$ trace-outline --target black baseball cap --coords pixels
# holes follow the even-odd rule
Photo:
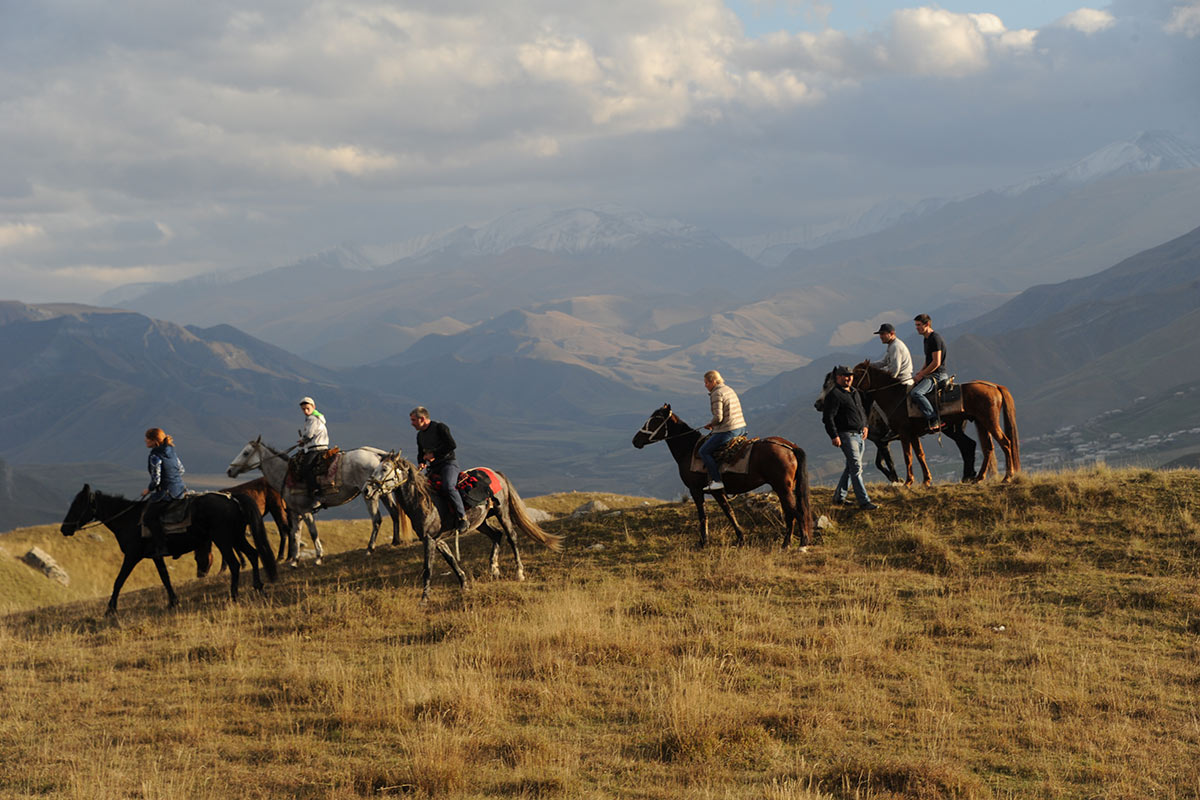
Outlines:
[[[880,325],[878,330],[874,332],[877,335],[883,333],[894,333],[895,329],[893,325],[889,323],[884,323]]]
[[[852,371],[849,367],[842,365],[838,365],[833,368],[833,374],[836,376],[853,375]]]

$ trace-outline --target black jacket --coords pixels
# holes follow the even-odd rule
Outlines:
[[[825,428],[831,440],[838,437],[842,431],[860,433],[867,425],[867,419],[859,392],[852,388],[848,391],[835,387],[827,393],[823,402],[823,420]]]
[[[425,464],[426,453],[432,453],[434,466],[440,466],[447,462],[455,460],[456,443],[445,423],[432,420],[426,429],[418,432],[416,436],[418,448],[418,463]]]

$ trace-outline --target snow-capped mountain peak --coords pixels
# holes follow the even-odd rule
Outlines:
[[[631,249],[648,238],[700,243],[710,246],[723,243],[712,233],[677,220],[653,218],[637,210],[613,205],[603,205],[593,208],[552,209],[540,207],[516,210],[477,227],[465,226],[404,242],[392,253],[395,258],[418,257],[437,252],[453,251],[465,256],[501,253],[516,247],[530,247],[550,252],[576,255],[592,252],[611,252]]]
[[[1004,190],[1005,194],[1013,196],[1038,187],[1050,185],[1080,185],[1107,178],[1136,174],[1200,168],[1200,146],[1172,133],[1164,131],[1146,131],[1129,140],[1112,143],[1061,169],[1023,181]]]

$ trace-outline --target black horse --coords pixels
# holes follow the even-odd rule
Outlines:
[[[191,497],[191,524],[185,532],[166,536],[166,545],[171,555],[176,557],[215,545],[231,571],[231,598],[237,599],[240,568],[237,553],[244,553],[250,560],[255,588],[261,591],[263,584],[257,567],[260,555],[268,578],[273,581],[277,576],[277,566],[255,501],[242,494],[228,495],[217,492],[210,492]],[[63,535],[70,536],[91,520],[104,524],[115,536],[124,557],[108,606],[107,614],[115,614],[120,590],[136,564],[149,554],[152,540],[142,536],[141,514],[146,504],[94,490],[86,483],[73,500],[60,528]],[[163,558],[154,556],[153,560],[169,598],[169,606],[174,607],[178,602]],[[247,524],[251,530],[255,545],[250,545],[245,534]]]

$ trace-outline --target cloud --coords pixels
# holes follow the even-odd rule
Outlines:
[[[44,230],[41,226],[27,223],[2,223],[0,227],[0,249],[13,248],[43,239],[46,235]]]
[[[95,280],[117,279],[123,268],[176,270],[280,263],[341,241],[401,239],[539,203],[620,202],[737,233],[736,225],[803,224],[805,213],[846,214],[893,192],[937,194],[974,188],[1002,169],[1031,171],[1129,134],[1130,118],[1141,127],[1172,127],[1163,114],[1186,115],[1195,90],[1184,38],[1200,35],[1200,6],[1162,0],[1118,0],[1106,12],[1082,9],[1041,30],[1008,30],[1001,12],[960,14],[930,5],[900,10],[876,30],[750,34],[720,0],[512,0],[503,4],[475,0],[388,2],[381,0],[221,0],[185,6],[117,0],[102,5],[50,1],[14,5],[0,31],[0,245],[38,254],[43,269],[86,264]],[[827,3],[804,0],[815,16],[827,20]]]
[[[1053,24],[1057,26],[1072,29],[1090,35],[1109,29],[1116,24],[1116,19],[1110,12],[1088,8],[1081,8],[1063,16]]]
[[[1164,29],[1170,34],[1181,34],[1189,38],[1200,37],[1200,3],[1194,3],[1190,5],[1178,6],[1172,9],[1172,14]]]

